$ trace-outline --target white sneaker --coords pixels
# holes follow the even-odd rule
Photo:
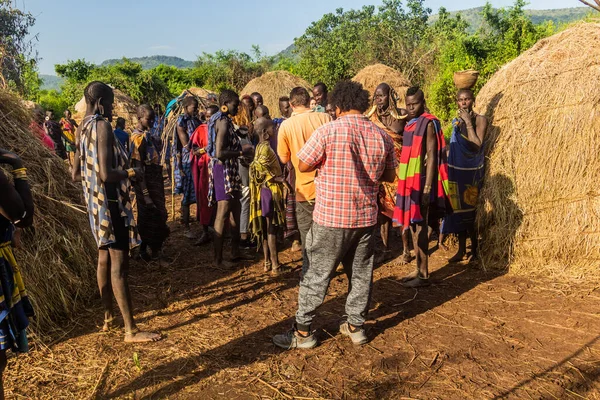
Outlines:
[[[351,331],[349,322],[345,322],[340,325],[340,332],[344,335],[349,337],[355,345],[362,345],[367,343],[368,341],[365,331],[363,327],[357,328],[353,331]]]

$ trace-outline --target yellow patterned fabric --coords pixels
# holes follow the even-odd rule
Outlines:
[[[277,156],[271,147],[268,141],[263,141],[258,144],[255,151],[255,156],[253,161],[250,165],[250,227],[252,235],[261,240],[266,236],[264,222],[262,216],[261,189],[265,188],[271,190],[273,211],[272,224],[275,226],[285,226],[286,222],[285,217],[285,203],[284,186],[282,182],[275,181],[275,178],[283,177],[282,169]]]
[[[131,136],[131,142],[132,146],[131,153],[131,159],[143,162],[148,165],[153,164],[160,165],[159,153],[156,149],[154,144],[150,137],[149,133],[137,130],[134,130]]]

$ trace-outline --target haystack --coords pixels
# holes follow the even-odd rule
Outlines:
[[[66,319],[74,318],[80,310],[85,300],[96,293],[95,270],[97,251],[89,226],[87,214],[82,204],[82,184],[72,182],[68,170],[63,161],[46,149],[28,128],[32,116],[22,106],[19,100],[5,91],[0,91],[0,147],[15,152],[22,158],[27,169],[35,204],[34,229],[25,230],[22,237],[23,249],[14,251],[21,269],[28,292],[36,311],[37,318],[33,320],[33,331],[39,335],[45,335],[69,325],[65,323]]]
[[[292,74],[286,71],[273,71],[265,73],[261,76],[250,81],[241,91],[240,96],[245,95],[249,95],[254,92],[259,92],[263,97],[264,105],[267,106],[272,117],[280,117],[279,106],[279,97],[288,96],[293,88],[298,87],[304,87],[311,93],[312,89],[311,85],[303,79]]]
[[[204,99],[206,99],[207,98],[209,94],[215,94],[215,93],[206,89],[197,87],[192,87],[186,90],[190,93],[191,93],[197,97]]]
[[[355,75],[352,79],[353,81],[361,83],[366,90],[373,96],[374,92],[379,84],[386,83],[392,87],[397,93],[399,98],[399,102],[398,106],[404,107],[406,90],[411,86],[412,86],[409,80],[400,72],[392,68],[382,64],[374,64],[364,68]]]
[[[480,253],[487,268],[506,268],[509,264],[515,272],[536,273],[571,279],[588,277],[600,278],[600,191],[598,184],[600,173],[600,75],[600,23],[582,23],[540,42],[497,72],[481,90],[477,98],[479,112],[486,114],[490,120],[487,150],[487,176],[481,195],[482,206],[478,216],[483,239]]]
[[[113,124],[119,116],[126,120],[126,130],[131,131],[137,127],[137,109],[138,105],[134,100],[118,89],[113,89],[114,94],[113,115]],[[76,112],[73,117],[78,123],[83,119],[86,109],[85,98],[83,97],[75,106],[75,110]]]

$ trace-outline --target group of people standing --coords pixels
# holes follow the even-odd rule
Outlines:
[[[162,335],[137,329],[128,282],[129,250],[140,245],[140,256],[147,260],[161,257],[162,246],[169,235],[161,153],[170,152],[176,191],[182,195],[182,219],[185,235],[200,245],[214,241],[214,267],[228,269],[241,260],[254,258],[241,250],[254,242],[263,249],[264,272],[282,273],[278,258],[278,235],[283,230],[296,250],[302,250],[303,259],[295,323],[290,331],[273,337],[274,344],[285,349],[314,347],[318,344],[311,326],[317,310],[324,300],[333,273],[340,264],[349,278],[349,290],[345,310],[346,318],[339,330],[357,345],[368,341],[364,326],[369,309],[374,265],[390,256],[389,232],[396,226],[402,227],[402,263],[411,262],[413,248],[416,269],[401,281],[406,288],[429,285],[428,255],[431,232],[441,227],[440,244],[446,234],[458,234],[459,249],[450,261],[462,261],[467,255],[466,238],[471,236],[472,256],[476,255],[475,209],[484,174],[483,150],[487,119],[473,112],[474,96],[470,89],[460,89],[457,94],[458,116],[453,120],[450,144],[446,145],[439,120],[428,112],[424,94],[418,87],[409,88],[405,97],[406,110],[398,107],[398,94],[385,82],[378,86],[372,99],[359,83],[342,80],[329,94],[325,85],[317,83],[312,94],[319,103],[311,108],[311,95],[304,87],[295,88],[279,101],[280,118],[272,119],[258,92],[241,98],[234,92],[226,89],[200,114],[198,100],[192,96],[182,99],[182,114],[178,116],[173,143],[162,143],[160,132],[163,124],[159,110],[143,104],[138,109],[138,125],[124,146],[111,127],[114,91],[103,82],[92,82],[85,88],[86,114],[79,126],[67,115],[57,124],[49,114],[44,129],[56,146],[60,138],[66,154],[76,151],[70,162],[74,180],[81,182],[91,228],[98,247],[97,279],[104,309],[104,331],[114,326],[113,295],[123,317],[126,342],[160,341]],[[10,247],[15,238],[14,228],[32,225],[33,204],[25,167],[16,155],[0,149],[0,162],[13,166],[13,183],[0,172],[0,184],[8,195],[0,197],[0,233],[4,238],[0,246],[1,285],[10,317],[0,320],[0,373],[6,365],[5,349],[27,351],[25,329],[32,311]],[[201,232],[199,239],[190,230],[190,205],[196,203]],[[376,260],[374,254],[377,226],[384,249],[382,259]],[[231,257],[224,261],[223,252],[226,229],[231,236]],[[135,219],[131,192],[135,192],[138,213]]]
[[[341,263],[350,281],[346,310],[347,319],[339,330],[359,345],[368,341],[363,327],[368,311],[374,263],[375,228],[379,226],[385,257],[390,253],[389,233],[393,226],[402,226],[403,263],[412,261],[411,246],[414,250],[415,271],[401,279],[406,288],[429,285],[428,255],[431,232],[443,218],[441,234],[458,233],[460,251],[450,260],[461,261],[466,255],[466,236],[472,236],[472,254],[476,252],[474,221],[477,194],[483,178],[482,149],[487,120],[473,112],[474,95],[470,90],[458,91],[459,116],[454,120],[451,143],[447,147],[439,120],[427,111],[424,93],[417,86],[406,91],[406,109],[398,108],[398,94],[385,82],[378,86],[372,99],[359,83],[345,81],[338,83],[330,95],[323,84],[316,85],[313,94],[321,103],[311,108],[311,94],[300,86],[279,100],[281,118],[273,119],[258,92],[241,98],[234,92],[226,89],[201,115],[197,98],[190,96],[183,98],[172,143],[162,143],[154,130],[157,115],[149,105],[138,107],[138,126],[131,137],[129,157],[111,130],[113,90],[102,82],[92,82],[86,89],[87,112],[78,135],[78,152],[85,157],[76,158],[74,175],[80,171],[92,229],[99,247],[98,281],[105,308],[105,329],[109,329],[113,319],[111,287],[125,320],[125,341],[151,341],[161,339],[157,333],[138,332],[133,319],[127,279],[128,251],[141,243],[140,255],[145,258],[157,257],[169,233],[164,197],[164,183],[160,152],[169,149],[176,192],[182,195],[181,211],[184,235],[199,245],[214,241],[213,267],[227,270],[242,260],[254,258],[241,250],[253,241],[263,249],[264,271],[276,274],[282,271],[278,258],[278,232],[283,231],[302,249],[303,259],[296,324],[290,332],[273,337],[279,347],[313,347],[317,342],[310,329],[317,308],[324,300],[332,273]],[[196,203],[201,232],[199,239],[190,229],[190,205]],[[129,190],[133,187],[137,198],[138,222],[134,221]],[[223,256],[226,229],[231,237],[231,255],[227,261]]]

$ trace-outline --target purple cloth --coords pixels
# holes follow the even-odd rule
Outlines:
[[[262,216],[265,217],[272,217],[274,212],[273,208],[272,193],[270,189],[266,188],[261,188],[260,196],[261,202],[261,206]]]
[[[223,165],[217,162],[216,162],[213,167],[214,190],[215,194],[215,200],[218,201],[230,200],[234,198],[225,192],[225,182]]]

